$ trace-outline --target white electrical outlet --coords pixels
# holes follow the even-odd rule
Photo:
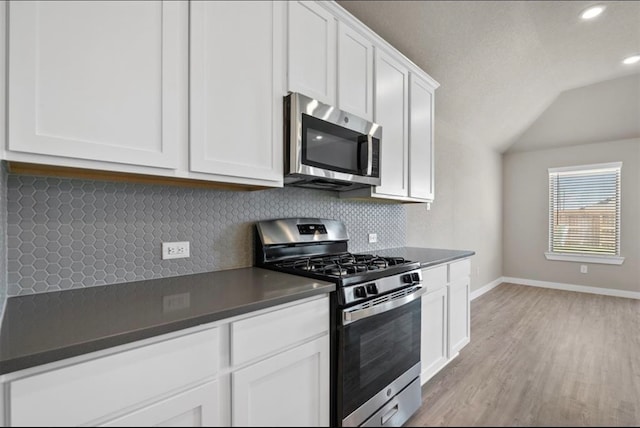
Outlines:
[[[377,234],[375,233],[369,233],[368,236],[368,242],[371,243],[376,243],[377,241]]]
[[[580,265],[580,272],[584,274],[588,273],[588,266],[586,265]]]
[[[169,259],[186,258],[190,257],[190,241],[184,241],[182,242],[162,242],[162,259]]]

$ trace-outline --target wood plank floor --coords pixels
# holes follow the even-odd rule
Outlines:
[[[423,386],[423,407],[407,422],[406,426],[640,426],[640,300],[636,300],[508,284],[502,284],[471,303],[471,341],[451,363]]]

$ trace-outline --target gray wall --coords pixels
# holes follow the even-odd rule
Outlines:
[[[620,141],[589,144],[527,152],[509,153],[504,156],[504,275],[508,277],[555,282],[640,292],[640,138]],[[589,264],[589,274],[580,274],[579,269],[580,263],[546,260],[543,253],[548,250],[548,168],[608,162],[622,161],[621,204],[621,255],[626,258],[622,266],[598,264]]]
[[[500,154],[483,146],[462,144],[442,133],[444,125],[436,122],[436,144],[435,148],[436,182],[435,200],[429,212],[424,204],[412,205],[407,208],[407,245],[412,246],[475,250],[476,254],[472,259],[471,289],[476,290],[502,276],[502,159]]]
[[[249,192],[234,192],[187,188],[9,175],[8,181],[8,292],[10,296],[234,268],[252,266],[253,236],[252,227],[256,220],[287,217],[317,217],[336,218],[345,222],[350,236],[350,251],[362,251],[405,246],[406,214],[404,205],[340,200],[336,193],[296,188],[288,188]],[[187,259],[160,260],[162,241],[191,241],[191,257]],[[378,233],[378,243],[368,244],[367,233]]]

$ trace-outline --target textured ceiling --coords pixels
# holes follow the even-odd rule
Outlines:
[[[627,56],[640,52],[640,1],[597,2],[608,6],[605,12],[593,21],[583,21],[578,17],[582,11],[596,2],[573,1],[338,1],[338,3],[371,28],[442,84],[436,94],[436,132],[466,144],[482,144],[500,151],[506,151],[564,91],[640,72],[640,63],[630,66],[622,65],[621,60]]]

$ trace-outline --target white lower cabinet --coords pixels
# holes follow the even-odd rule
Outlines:
[[[329,340],[327,335],[232,373],[232,410],[233,426],[329,426]]]
[[[219,394],[217,381],[212,381],[203,385],[173,396],[101,425],[107,427],[157,426],[168,427],[199,427],[220,426]]]
[[[325,295],[281,305],[191,329],[121,346],[119,350],[109,349],[4,375],[0,387],[0,426],[219,426],[232,424],[236,426],[329,426],[329,298]],[[254,346],[246,346],[249,340]]]
[[[422,298],[421,351],[421,384],[425,383],[456,357],[461,349],[470,342],[470,259],[463,259],[433,268],[423,270],[423,284],[429,291]]]
[[[448,348],[447,333],[448,317],[447,288],[446,286],[422,296],[421,351],[421,364],[422,368],[421,377],[424,383],[442,368],[446,363],[448,359]]]
[[[468,277],[452,281],[449,286],[449,306],[451,314],[449,328],[449,355],[457,354],[470,340],[470,316],[469,309],[470,303],[469,299],[470,295],[470,282]]]
[[[88,360],[35,374],[27,368],[19,378],[9,382],[8,406],[9,426],[62,426],[95,425],[120,416],[129,409],[134,410],[163,398],[214,378],[218,372],[219,332],[217,327],[105,356],[86,355]]]

